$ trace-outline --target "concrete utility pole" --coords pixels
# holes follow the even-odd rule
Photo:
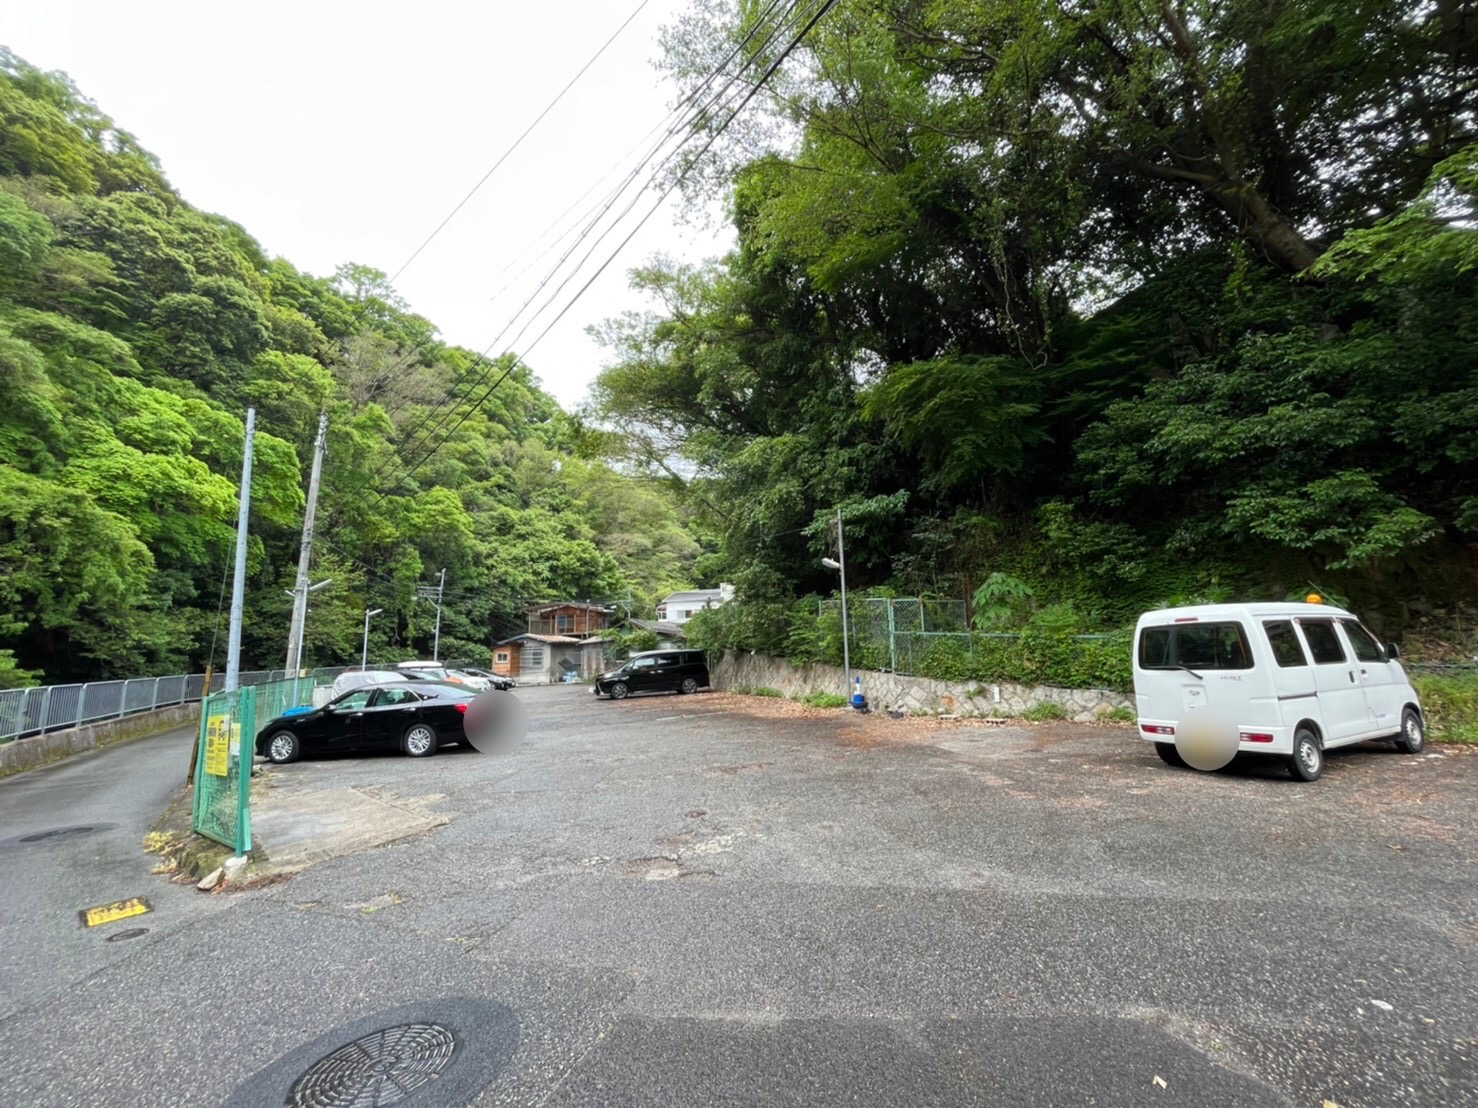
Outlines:
[[[290,628],[286,668],[294,676],[300,671],[304,639],[309,588],[308,581],[323,460],[326,453],[327,412],[323,411],[320,415],[317,437],[315,443],[295,587],[292,593],[294,600]]]
[[[247,557],[248,533],[255,426],[255,409],[250,407],[246,414],[244,455],[239,497],[239,509],[229,630],[227,667],[224,685],[225,691],[235,691],[239,686],[241,638],[244,609],[244,593]]]

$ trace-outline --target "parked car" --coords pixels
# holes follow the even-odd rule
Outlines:
[[[305,755],[356,751],[397,750],[414,757],[432,756],[441,746],[467,742],[463,721],[472,696],[466,688],[429,681],[405,680],[390,684],[377,684],[345,692],[322,707],[302,714],[277,716],[258,732],[255,742],[256,753],[276,763],[292,762]]]
[[[464,667],[461,672],[488,681],[491,688],[507,691],[516,687],[516,682],[511,677],[494,673],[480,668]]]
[[[334,681],[331,687],[331,696],[335,698],[355,689],[373,685],[401,682],[407,679],[408,673],[385,670],[352,670],[339,675]]]
[[[1202,711],[1210,718],[1235,721],[1238,752],[1281,756],[1296,779],[1314,781],[1324,772],[1324,750],[1372,739],[1391,739],[1403,752],[1418,753],[1424,746],[1424,715],[1418,696],[1399,661],[1400,652],[1394,643],[1381,644],[1351,612],[1320,603],[1256,603],[1210,605],[1157,610],[1141,615],[1136,630],[1133,668],[1139,732],[1169,764],[1185,764],[1175,744],[1176,729]]]
[[[436,662],[411,661],[399,663],[397,669],[404,674],[411,674],[422,678],[460,684],[479,691],[492,687],[485,679],[471,675],[463,671],[450,669]]]
[[[594,694],[618,700],[636,692],[669,691],[690,694],[711,683],[705,653],[695,650],[659,650],[634,654],[619,668],[596,676],[592,688]]]

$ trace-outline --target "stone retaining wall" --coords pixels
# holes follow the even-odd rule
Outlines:
[[[871,709],[995,718],[1017,718],[1033,706],[1045,703],[1060,704],[1070,720],[1093,723],[1118,707],[1134,708],[1134,697],[1103,689],[1079,689],[982,682],[951,682],[922,677],[853,669],[853,675],[862,677],[864,694]],[[714,688],[731,691],[767,687],[793,698],[819,692],[842,693],[846,679],[841,667],[819,664],[798,665],[787,660],[739,651],[728,651],[712,657],[711,676]]]

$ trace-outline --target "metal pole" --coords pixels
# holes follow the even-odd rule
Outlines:
[[[361,669],[363,671],[367,669],[368,638],[370,619],[373,615],[380,614],[384,609],[366,609],[365,613],[364,630],[364,640]]]
[[[890,671],[896,673],[897,669],[896,638],[896,630],[894,606],[893,598],[889,598],[884,602],[887,604],[890,657]]]
[[[433,661],[439,661],[439,649],[442,606],[446,571],[444,567],[440,572],[440,579],[437,596],[437,609],[433,655]]]
[[[841,589],[842,621],[844,654],[845,696],[850,704],[853,695],[850,662],[847,598],[842,512],[839,508],[837,514],[838,534],[838,558]]]
[[[242,625],[244,614],[244,594],[247,558],[248,532],[255,425],[255,409],[249,408],[246,415],[245,444],[239,500],[239,509],[228,645],[227,670],[225,680],[225,691],[235,691],[239,684]]]
[[[326,410],[321,412],[314,450],[302,535],[296,581],[293,593],[294,600],[290,629],[286,667],[295,677],[300,670],[306,619],[308,581],[323,460],[326,453],[326,437],[328,417]]]

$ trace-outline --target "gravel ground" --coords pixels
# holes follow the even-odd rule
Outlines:
[[[1468,750],[1435,747],[1417,758],[1374,745],[1332,753],[1323,781],[1301,786],[1279,766],[1250,762],[1210,776],[1165,768],[1131,728],[887,718],[714,693],[598,701],[581,687],[520,690],[533,720],[526,741],[505,750],[304,762],[268,771],[289,792],[351,788],[449,821],[401,843],[322,862],[272,887],[204,899],[226,908],[203,913],[160,896],[149,936],[112,946],[56,918],[56,896],[9,899],[4,926],[48,935],[19,945],[51,961],[0,971],[0,989],[21,982],[25,996],[1,1009],[0,1104],[284,1104],[307,1055],[416,1012],[462,1036],[438,1098],[434,1082],[400,1104],[500,1104],[1341,1105],[1478,1105],[1478,846],[1478,763]],[[30,882],[73,866],[83,840],[26,857]],[[0,782],[0,801],[45,802],[41,778]],[[58,826],[86,799],[58,790],[51,797]],[[132,764],[122,751],[104,754],[113,779],[126,779]],[[10,885],[20,853],[0,852],[0,880]]]

